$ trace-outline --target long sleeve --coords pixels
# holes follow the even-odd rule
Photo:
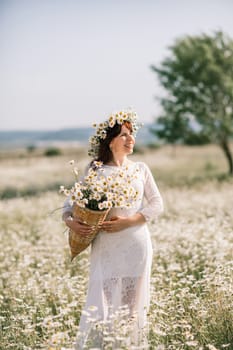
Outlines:
[[[69,197],[65,200],[62,210],[62,217],[63,215],[63,214],[68,213],[72,214],[70,213],[72,213],[72,206],[71,206],[69,201]]]
[[[163,201],[158,188],[151,172],[147,165],[145,163],[141,163],[142,173],[143,171],[144,185],[144,196],[146,201],[143,205],[142,209],[139,210],[143,215],[147,221],[157,218],[163,211]]]

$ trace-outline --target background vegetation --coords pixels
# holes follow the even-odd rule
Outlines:
[[[233,136],[233,40],[224,33],[219,31],[211,35],[204,34],[196,36],[185,36],[176,40],[174,44],[169,47],[169,56],[164,59],[159,67],[153,66],[151,68],[158,76],[161,84],[166,90],[166,96],[160,99],[163,109],[163,113],[157,120],[157,127],[155,131],[156,135],[170,143],[182,142],[186,144],[201,144],[211,142],[219,145],[228,162],[229,173],[233,175],[233,159],[230,147],[230,142]]]

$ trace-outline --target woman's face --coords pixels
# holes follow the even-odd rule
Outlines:
[[[122,125],[120,134],[115,137],[110,143],[110,148],[113,154],[117,154],[116,153],[125,155],[130,154],[133,152],[133,148],[135,143],[135,139],[130,130],[124,125]]]

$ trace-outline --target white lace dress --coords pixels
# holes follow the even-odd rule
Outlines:
[[[145,344],[146,316],[148,311],[150,299],[150,277],[152,258],[152,248],[150,234],[147,223],[132,227],[114,233],[99,232],[91,247],[89,282],[86,303],[81,316],[77,338],[76,349],[104,349],[106,342],[112,341],[112,348],[120,348],[122,335],[129,349],[143,349]],[[162,199],[151,172],[144,162],[131,162],[128,168],[129,173],[136,172],[138,168],[137,177],[133,183],[139,194],[135,207],[128,209],[114,208],[109,211],[108,219],[115,215],[128,216],[138,212],[143,214],[147,222],[157,217],[163,209]],[[104,175],[108,175],[118,168],[113,166],[104,165]],[[66,204],[64,211],[69,211],[70,207]]]

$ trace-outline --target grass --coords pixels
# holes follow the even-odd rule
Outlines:
[[[149,318],[151,349],[198,350],[233,349],[233,252],[232,179],[221,177],[227,170],[225,162],[220,156],[219,150],[213,146],[199,148],[177,148],[175,158],[169,147],[149,151],[133,156],[135,160],[144,160],[153,170],[165,203],[165,212],[159,220],[150,224],[154,254],[151,284],[151,306]],[[71,182],[73,178],[66,163],[75,155],[71,153],[48,160],[40,155],[35,157],[23,158],[6,157],[1,159],[1,188],[3,192],[8,185],[13,187],[19,192],[33,187],[37,190],[29,196],[0,200],[0,240],[2,249],[0,251],[0,349],[29,350],[41,349],[60,350],[72,349],[85,296],[88,279],[88,250],[71,263],[64,224],[60,220],[60,210],[53,210],[61,207],[63,200],[54,190],[58,183]],[[83,168],[87,160],[80,157],[79,167]],[[45,191],[55,184],[53,191]],[[107,342],[106,349],[111,349],[111,344]],[[122,349],[126,349],[123,336]],[[11,170],[6,178],[7,170]]]

